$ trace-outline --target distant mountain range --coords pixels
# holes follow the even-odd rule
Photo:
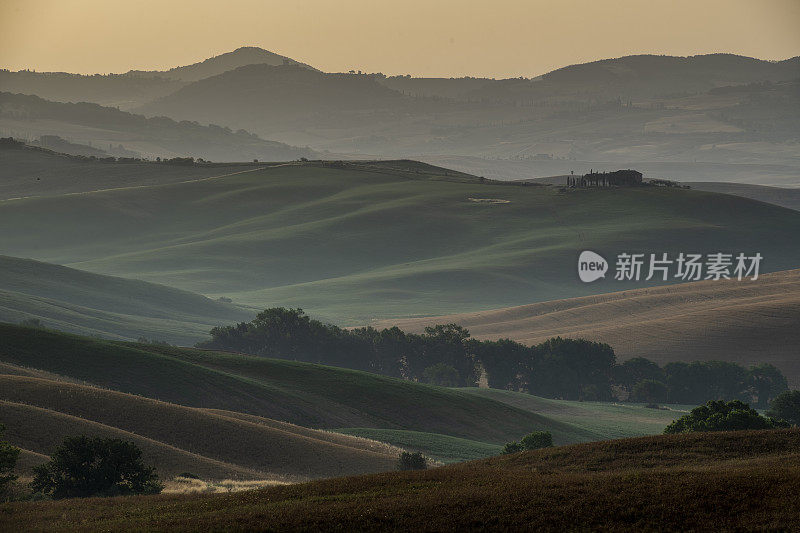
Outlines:
[[[285,56],[254,47],[245,47],[197,63],[162,71],[133,71],[123,74],[81,76],[72,74],[0,71],[0,90],[67,102],[84,100],[144,114],[250,131],[262,137],[343,155],[398,158],[432,156],[466,156],[497,160],[553,160],[570,162],[683,163],[789,166],[789,182],[800,181],[800,57],[773,62],[729,54],[716,54],[685,57],[638,55],[568,66],[534,78],[493,79],[468,77],[448,79],[354,73],[326,73]],[[231,160],[250,152],[226,146],[211,158]],[[696,176],[695,179],[733,181],[721,170]],[[62,130],[49,132],[73,142],[82,140]],[[4,118],[0,118],[0,129],[11,129]],[[746,181],[761,182],[758,173]],[[568,172],[569,168],[558,168],[554,173]]]

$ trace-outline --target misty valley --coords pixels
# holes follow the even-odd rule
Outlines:
[[[732,53],[642,54],[640,45],[626,45],[630,53],[571,64],[528,76],[424,76],[400,74],[388,53],[385,71],[333,70],[256,46],[243,46],[190,64],[97,74],[3,67],[0,77],[0,531],[149,531],[794,530],[800,518],[800,304],[800,57],[770,61]]]

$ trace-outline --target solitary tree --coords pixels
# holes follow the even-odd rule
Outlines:
[[[789,391],[787,390],[780,394],[770,402],[770,407],[766,414],[775,419],[783,420],[794,426],[800,425],[800,391],[796,390]]]
[[[17,478],[12,472],[15,466],[20,453],[20,449],[10,445],[8,442],[0,441],[0,494],[2,494],[9,483],[13,481]],[[5,430],[5,426],[0,423],[0,435]]]
[[[519,442],[515,441],[506,443],[502,452],[504,454],[508,454],[528,450],[533,450],[553,446],[552,436],[550,432],[546,431],[534,431],[524,436]]]
[[[419,452],[402,452],[399,457],[398,462],[398,470],[423,470],[427,468],[427,459]]]
[[[531,450],[554,446],[551,433],[547,431],[534,431],[523,437],[520,442],[524,449]]]
[[[125,495],[129,494],[148,494],[159,493],[162,489],[153,468],[144,466],[141,459],[141,452],[135,444],[118,439],[78,436],[66,438],[51,456],[51,461],[34,468],[35,475],[32,485],[32,490],[57,498]]]

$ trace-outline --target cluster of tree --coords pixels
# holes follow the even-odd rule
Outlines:
[[[737,363],[718,361],[672,362],[660,367],[653,362],[643,358],[635,358],[623,362],[616,370],[615,381],[624,387],[629,393],[629,399],[634,401],[657,404],[666,402],[673,403],[698,404],[711,399],[739,400],[748,402],[755,401],[759,407],[766,408],[769,401],[788,388],[787,380],[776,366],[767,363],[751,366],[748,370]]]
[[[133,443],[119,439],[83,436],[67,437],[51,456],[50,461],[34,468],[35,476],[31,484],[32,493],[55,499],[77,497],[108,496],[161,493],[162,487],[153,468],[144,465],[140,449]],[[13,472],[21,449],[0,440],[0,496],[6,490],[9,483],[17,479]],[[5,429],[0,423],[0,433]]]
[[[664,434],[671,434],[694,432],[728,431],[781,428],[789,427],[789,424],[785,421],[763,416],[747,404],[738,400],[727,402],[720,400],[714,400],[693,409],[690,413],[674,421],[664,429]]]
[[[362,328],[347,330],[309,318],[301,309],[272,308],[259,313],[253,321],[211,329],[211,340],[198,344],[201,348],[225,350],[351,368],[443,386],[475,386],[484,370],[490,387],[527,392],[540,396],[573,400],[599,400],[625,399],[649,403],[678,403],[697,404],[713,399],[756,401],[762,406],[787,388],[786,378],[773,365],[763,364],[747,369],[734,363],[713,361],[688,363],[676,362],[662,366],[643,358],[636,358],[617,364],[613,349],[607,344],[578,339],[553,338],[534,346],[527,346],[511,340],[481,341],[470,338],[468,330],[455,324],[439,325],[426,328],[423,334],[406,333],[396,327],[388,329]]]
[[[506,443],[502,452],[504,454],[509,454],[522,451],[539,449],[553,446],[553,442],[551,433],[547,431],[535,431],[523,437],[520,441],[514,441]]]
[[[468,333],[464,328],[451,324],[426,328],[424,334],[408,334],[396,328],[380,330],[369,328],[346,330],[311,319],[300,309],[272,308],[259,313],[253,321],[240,323],[233,326],[216,327],[211,330],[211,340],[198,344],[200,348],[229,350],[257,355],[352,368],[400,378],[449,386],[471,386],[477,384],[478,370],[475,359],[469,354]]]

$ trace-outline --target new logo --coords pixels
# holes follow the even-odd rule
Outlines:
[[[603,278],[608,270],[608,262],[600,255],[592,251],[582,251],[578,260],[578,274],[581,280],[586,283],[592,282],[598,279]]]

